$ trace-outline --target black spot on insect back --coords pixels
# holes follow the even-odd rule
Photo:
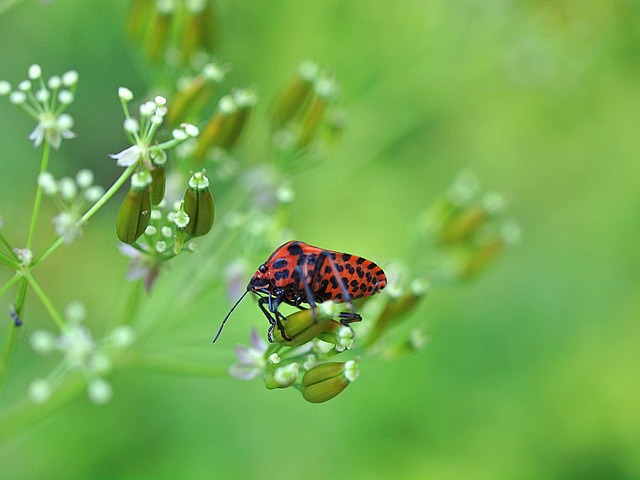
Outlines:
[[[288,250],[289,254],[293,256],[297,256],[302,255],[303,251],[303,250],[299,243],[295,242],[297,243],[293,243],[288,246]]]
[[[289,276],[289,270],[285,270],[278,271],[274,273],[274,276],[275,280],[279,280],[288,278]]]
[[[280,258],[273,263],[273,268],[277,269],[281,269],[287,267],[288,265],[288,263],[286,259],[282,258]]]

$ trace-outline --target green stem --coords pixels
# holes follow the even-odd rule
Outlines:
[[[17,273],[12,276],[10,280],[8,280],[6,284],[1,287],[0,288],[0,297],[2,297],[6,292],[12,286],[22,278],[20,274],[18,273]]]
[[[16,259],[18,258],[17,257],[11,245],[1,233],[0,234],[0,244],[6,249],[8,253],[14,257]]]
[[[32,273],[27,273],[25,276],[29,284],[41,301],[51,316],[62,332],[66,332],[69,328],[64,320],[62,316],[57,310],[49,298],[39,284],[31,274]]]
[[[126,169],[116,181],[94,205],[76,222],[75,226],[79,228],[85,224],[119,189],[124,184],[134,171],[137,165],[138,164],[133,164]],[[47,258],[58,248],[63,244],[63,237],[58,237],[51,245],[35,258],[31,265],[31,268],[35,268]]]
[[[10,327],[3,349],[0,364],[0,392],[3,386],[5,378],[14,352],[20,326],[14,323]],[[22,278],[21,274],[16,273],[7,283],[0,288],[0,297]]]
[[[13,258],[7,256],[2,253],[0,253],[0,263],[4,264],[13,270],[17,270],[20,268],[20,264]]]
[[[36,226],[41,204],[43,192],[39,182],[37,182],[36,195],[34,203],[28,237],[26,247],[27,249],[31,249],[35,233]],[[50,151],[50,146],[46,141],[43,146],[42,157],[40,167],[40,175],[48,170],[47,169]]]
[[[133,283],[124,311],[122,323],[126,325],[131,323],[132,320],[139,307],[141,292],[144,290],[143,285],[143,280],[139,280]]]

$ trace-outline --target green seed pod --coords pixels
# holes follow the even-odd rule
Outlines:
[[[331,316],[325,313],[317,307],[315,320],[311,309],[303,310],[289,315],[286,319],[279,322],[279,326],[272,327],[270,331],[270,337],[273,342],[288,346],[299,346],[309,342],[324,332],[333,332],[340,328],[341,324],[333,320]]]
[[[145,31],[148,24],[148,19],[153,15],[154,1],[152,0],[133,0],[130,5],[130,7],[127,15],[126,30],[130,38],[136,42],[140,42],[144,36]]]
[[[463,241],[467,239],[483,225],[488,216],[488,212],[483,208],[479,206],[472,206],[460,212],[448,221],[444,226],[440,236],[440,241],[444,243],[450,244]]]
[[[125,198],[119,210],[116,220],[116,232],[120,241],[127,244],[133,244],[144,232],[149,223],[151,209],[150,190],[147,186],[144,190],[139,190],[131,189]]]
[[[352,360],[345,363],[341,362],[329,362],[318,365],[312,368],[305,373],[301,382],[301,390],[304,399],[312,403],[321,403],[330,400],[342,392],[358,375],[357,364]]]
[[[151,23],[150,31],[145,40],[145,52],[148,59],[155,63],[162,63],[164,60],[168,42],[169,42],[171,33],[171,25],[174,19],[175,7],[172,2],[159,2],[156,14]],[[158,7],[162,4],[162,8]]]
[[[159,204],[163,200],[165,192],[166,184],[166,170],[164,166],[156,166],[155,169],[150,171],[152,179],[150,186],[151,194],[151,204],[155,206]]]
[[[182,58],[183,64],[188,65],[192,60],[194,55],[201,51],[211,54],[217,41],[218,34],[215,15],[210,1],[201,0],[197,1],[186,2],[186,6],[187,14],[183,21],[180,45],[179,50]]]
[[[222,139],[227,135],[225,131],[229,125],[229,119],[232,114],[238,110],[238,106],[232,96],[226,95],[220,99],[217,110],[210,120],[205,126],[197,139],[196,147],[192,155],[194,159],[198,160],[202,159],[210,148],[220,145]]]
[[[251,89],[239,89],[233,93],[233,99],[237,107],[225,120],[223,129],[216,144],[222,148],[229,149],[235,145],[248,123],[251,111],[257,102],[257,94]]]
[[[185,228],[185,232],[189,235],[193,237],[203,236],[209,232],[213,226],[215,213],[213,199],[209,189],[209,181],[203,171],[193,174],[189,182],[189,186],[186,191],[184,197],[184,211],[189,217],[189,222]]]
[[[379,340],[382,334],[386,332],[389,326],[405,318],[407,314],[414,310],[429,291],[430,286],[427,280],[423,278],[416,278],[411,284],[410,289],[397,296],[389,296],[385,307],[379,315],[369,333],[365,342],[365,347],[371,346]]]
[[[308,60],[300,65],[297,73],[281,91],[275,100],[272,107],[271,114],[272,129],[277,130],[292,119],[303,107],[307,103],[313,88],[313,83],[319,71],[317,64]]]
[[[303,119],[300,133],[297,142],[297,148],[301,150],[307,148],[315,138],[318,130],[324,119],[327,107],[335,100],[337,93],[337,87],[333,81],[327,78],[321,78],[316,81],[315,88],[315,94],[307,111]]]

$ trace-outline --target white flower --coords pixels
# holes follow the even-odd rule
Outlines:
[[[236,345],[234,349],[238,362],[230,367],[228,371],[228,375],[244,380],[250,380],[255,378],[263,372],[267,362],[265,358],[265,353],[268,347],[267,343],[259,336],[257,330],[253,329],[251,332],[251,346],[241,345]]]
[[[70,116],[63,114],[57,117],[52,112],[44,112],[39,115],[39,122],[28,138],[34,142],[34,147],[39,147],[45,139],[49,145],[55,149],[59,149],[62,139],[71,139],[76,137],[76,134],[70,130],[73,124]]]
[[[110,157],[117,160],[117,166],[127,167],[132,165],[136,163],[142,157],[143,153],[142,149],[136,145],[133,145],[116,154],[109,154]]]

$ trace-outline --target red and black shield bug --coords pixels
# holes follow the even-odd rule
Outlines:
[[[346,324],[361,320],[361,316],[355,310],[352,300],[373,295],[385,287],[387,282],[384,271],[375,263],[362,257],[319,248],[299,241],[292,240],[277,248],[253,275],[244,293],[231,309],[223,320],[213,342],[217,340],[229,316],[249,291],[259,296],[258,305],[273,327],[277,327],[283,333],[283,337],[287,338],[280,322],[286,318],[277,309],[282,302],[304,310],[301,304],[306,303],[315,313],[316,304],[331,300],[337,303],[346,303],[349,307],[349,311],[340,313],[341,323]]]

